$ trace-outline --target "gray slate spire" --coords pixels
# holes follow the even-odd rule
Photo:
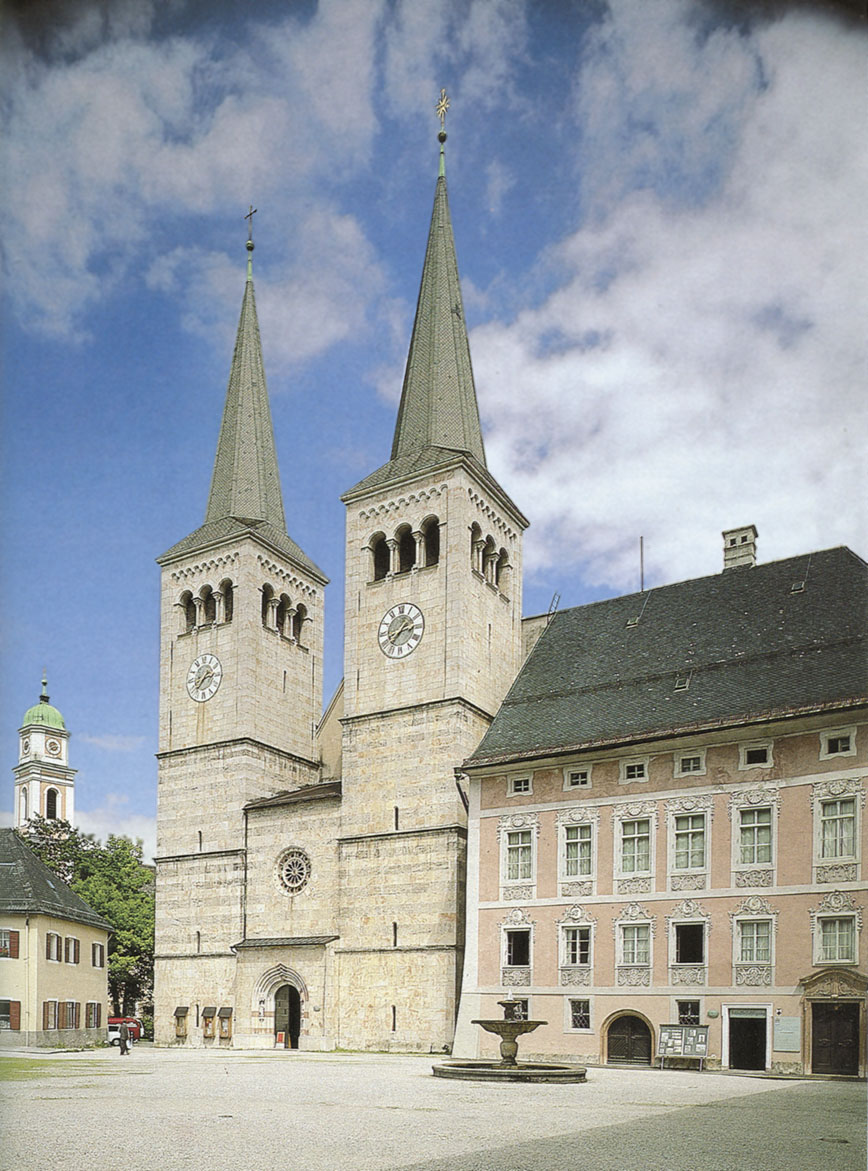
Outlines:
[[[485,456],[460,287],[441,146],[441,166],[437,184],[420,289],[391,456],[393,460],[432,447],[468,452],[485,467]]]
[[[206,524],[228,517],[266,522],[280,529],[286,527],[252,279],[249,275],[246,283],[205,519]]]
[[[287,533],[253,286],[251,256],[253,245],[249,238],[247,278],[223,414],[204,525],[169,549],[157,562],[162,563],[240,536],[252,533],[295,562],[325,585],[328,579]]]

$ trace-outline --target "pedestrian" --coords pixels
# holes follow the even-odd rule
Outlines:
[[[130,1031],[126,1022],[122,1022],[119,1029],[119,1035],[120,1055],[127,1055],[129,1052]]]

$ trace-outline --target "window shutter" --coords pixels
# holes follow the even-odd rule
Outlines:
[[[70,961],[70,938],[65,936],[64,943],[64,961],[69,964]]]
[[[67,1027],[67,1002],[61,1001],[58,1005],[58,1029],[64,1029]]]
[[[78,964],[80,961],[80,940],[76,937],[73,941],[73,963]]]
[[[48,1030],[49,1014],[49,1002],[43,1002],[42,1025],[43,1030]]]
[[[74,1019],[73,1027],[76,1029],[80,1028],[80,1003],[76,1002],[74,1005],[74,1011],[73,1015]]]
[[[102,1006],[100,1002],[95,1003],[95,1017],[94,1026],[98,1028],[101,1026],[101,1012]]]
[[[15,959],[19,958],[19,932],[16,930],[10,930],[9,935],[9,957]]]
[[[16,1001],[10,1001],[10,1030],[20,1030],[20,1002]]]
[[[51,933],[46,933],[46,952],[45,959],[51,959]]]

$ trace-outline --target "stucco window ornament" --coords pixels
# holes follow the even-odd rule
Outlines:
[[[278,860],[278,876],[282,887],[291,894],[297,894],[306,887],[310,878],[311,870],[310,859],[302,849],[293,848],[284,852]]]

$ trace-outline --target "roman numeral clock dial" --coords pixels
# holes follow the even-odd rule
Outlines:
[[[212,698],[218,689],[222,679],[222,666],[218,658],[211,654],[203,654],[195,659],[191,664],[187,674],[186,684],[189,696],[196,702],[204,702]]]
[[[381,650],[389,659],[399,659],[407,657],[420,644],[424,631],[424,617],[420,609],[412,603],[401,603],[388,610],[380,622],[378,632],[378,642]]]

